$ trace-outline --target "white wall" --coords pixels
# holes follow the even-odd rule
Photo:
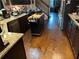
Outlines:
[[[43,0],[48,6],[50,4],[50,0]]]
[[[50,7],[52,7],[53,9],[54,5],[54,0],[50,0]]]
[[[45,11],[46,13],[49,14],[49,8],[50,8],[50,0],[42,0],[43,2],[41,2],[41,0],[36,0],[36,5],[38,7]],[[45,4],[47,4],[49,7],[46,6]],[[43,3],[43,2],[45,2]],[[44,3],[45,3],[45,4]]]

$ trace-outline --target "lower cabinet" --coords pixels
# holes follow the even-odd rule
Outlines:
[[[64,25],[63,23],[64,27],[63,29],[70,42],[72,49],[74,53],[76,59],[78,59],[79,51],[79,28],[70,18],[66,19],[70,21],[65,21]],[[65,23],[66,23],[66,24],[65,25]]]
[[[39,21],[31,22],[30,21],[31,31],[32,35],[41,35],[42,32],[44,28],[44,16],[42,16],[37,20]]]
[[[19,20],[20,30],[21,33],[25,33],[30,27],[29,21],[27,20],[28,16],[24,16],[24,17],[19,18],[18,22]]]
[[[22,37],[10,50],[2,59],[26,59],[26,56],[24,47]]]
[[[10,32],[23,33],[25,33],[29,28],[29,24],[27,18],[27,16],[22,17],[20,18],[7,23],[8,29],[9,33]]]
[[[19,34],[20,30],[20,26],[18,20],[14,20],[12,21],[7,23],[9,33],[10,32],[18,32]]]
[[[78,55],[79,53],[79,27],[75,24],[74,23],[73,21],[71,24],[70,37],[69,35],[71,43],[75,54],[76,58],[79,57]]]

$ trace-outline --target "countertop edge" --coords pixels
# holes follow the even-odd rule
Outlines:
[[[0,53],[0,58],[1,58],[5,57],[3,56],[6,55],[11,48],[17,43],[24,34],[20,33],[14,33],[12,34],[17,34],[18,35],[18,39],[14,39],[16,40],[11,44],[10,44],[1,52]],[[10,43],[10,42],[9,41],[9,43]]]
[[[72,22],[73,20],[75,24],[79,27],[79,23],[77,22],[73,16],[75,15],[69,14],[68,15],[72,20]]]

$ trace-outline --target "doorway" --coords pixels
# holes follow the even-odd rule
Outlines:
[[[50,12],[53,12],[54,6],[54,0],[50,0]]]
[[[60,7],[61,1],[59,0],[50,0],[50,12],[58,12],[58,11]]]

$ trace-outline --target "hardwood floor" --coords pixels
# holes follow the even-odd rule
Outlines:
[[[58,14],[56,13],[51,13],[50,16],[50,18],[48,22],[46,20],[45,23],[45,27],[43,32],[41,36],[31,36],[31,33],[29,29],[25,34],[24,39],[23,37],[24,41],[24,44],[26,52],[27,59],[74,59],[74,58],[70,45],[68,40],[66,36],[64,35],[63,35],[62,31],[59,30],[58,23]]]

